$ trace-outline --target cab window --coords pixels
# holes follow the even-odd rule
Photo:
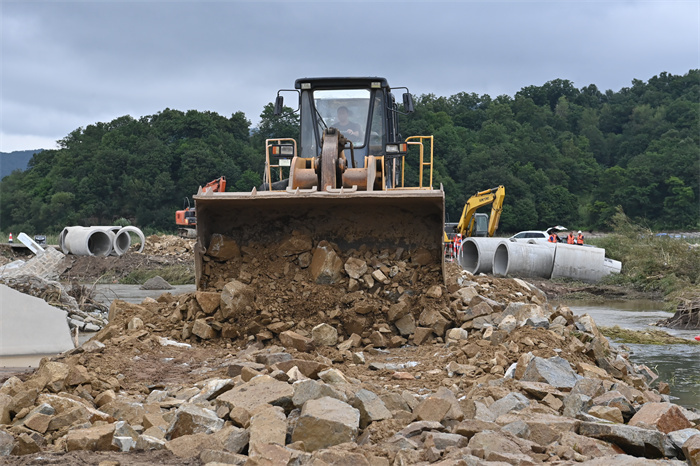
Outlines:
[[[320,118],[326,127],[335,127],[358,148],[364,146],[369,114],[370,93],[369,89],[346,89],[342,90],[314,90],[313,95],[314,103],[318,113],[316,118]]]

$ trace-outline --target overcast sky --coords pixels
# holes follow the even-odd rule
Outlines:
[[[255,126],[264,105],[274,100],[277,89],[293,87],[295,78],[311,76],[384,76],[392,86],[408,86],[412,93],[447,96],[460,92],[512,96],[524,86],[539,85],[558,78],[571,80],[578,89],[593,83],[602,91],[630,86],[633,79],[646,80],[664,71],[680,75],[700,67],[700,1],[482,1],[420,2],[407,0],[378,2],[212,1],[66,1],[0,0],[1,32],[0,151],[56,147],[55,142],[80,127],[126,115],[137,118],[166,109],[213,111],[226,116],[242,110]]]

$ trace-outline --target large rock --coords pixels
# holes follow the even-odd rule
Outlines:
[[[301,335],[291,330],[283,331],[279,335],[280,342],[286,347],[291,347],[301,352],[309,352],[314,348],[314,344],[312,339]]]
[[[67,451],[81,450],[98,451],[118,450],[112,443],[115,428],[115,424],[107,424],[92,427],[85,429],[76,429],[68,431],[66,438]]]
[[[159,276],[155,276],[145,281],[140,287],[140,289],[145,290],[170,290],[175,288],[166,281],[166,280]]]
[[[295,231],[290,237],[281,243],[278,248],[278,254],[283,257],[294,256],[312,250],[312,240],[308,235],[298,234]]]
[[[246,307],[252,307],[254,300],[254,294],[251,288],[247,285],[237,280],[232,280],[225,285],[221,293],[221,310],[224,318],[227,319],[232,317],[246,310]]]
[[[356,258],[351,257],[345,262],[344,268],[348,276],[356,280],[360,278],[366,274],[368,270],[367,264],[364,260]]]
[[[342,278],[343,263],[330,244],[325,240],[320,242],[314,251],[310,268],[311,274],[314,281],[319,284],[333,284]]]
[[[413,412],[418,420],[441,422],[446,416],[452,407],[450,401],[436,396],[430,396],[420,402]]]
[[[690,464],[692,466],[700,466],[700,435],[694,435],[687,440],[683,445],[682,450],[684,455]]]
[[[497,417],[512,411],[519,411],[524,409],[530,405],[530,400],[519,392],[512,392],[496,401],[489,406],[489,410]]]
[[[221,294],[217,292],[196,291],[195,295],[196,301],[202,309],[205,314],[210,315],[214,313],[219,306],[221,301]]]
[[[482,450],[484,453],[484,458],[487,459],[491,453],[521,454],[521,450],[517,443],[498,432],[490,431],[484,431],[476,434],[471,438],[468,445],[471,450]]]
[[[284,407],[291,406],[291,400],[294,393],[293,387],[288,383],[278,381],[269,376],[263,375],[254,378],[247,383],[238,386],[220,395],[216,399],[218,405],[224,404],[231,410],[235,408],[242,408],[252,413],[259,405],[268,404]]]
[[[544,382],[557,388],[573,388],[579,377],[571,367],[568,361],[558,356],[546,359],[534,356],[527,366],[521,380],[525,381],[540,382]]]
[[[346,401],[345,395],[341,392],[337,391],[329,385],[315,380],[307,379],[296,382],[292,385],[294,390],[292,401],[295,407],[301,408],[307,401],[324,397],[330,397],[338,399],[342,401]]]
[[[3,430],[0,430],[0,457],[9,456],[14,448],[16,443],[14,437],[9,433]]]
[[[677,406],[670,403],[645,403],[629,421],[629,425],[642,427],[653,426],[661,432],[667,433],[691,427],[692,425]]]
[[[207,250],[207,255],[217,260],[224,261],[240,257],[241,255],[241,251],[239,245],[233,239],[217,233],[212,235],[209,246]]]
[[[386,407],[383,401],[374,393],[365,389],[361,389],[356,393],[351,405],[360,411],[360,426],[363,430],[368,425],[373,422],[392,418],[392,414]]]
[[[174,439],[181,436],[199,433],[206,433],[208,434],[219,431],[224,425],[224,421],[218,417],[214,411],[188,403],[180,406],[176,411],[166,433],[168,439]]]
[[[313,343],[318,346],[334,346],[337,344],[338,336],[338,332],[336,328],[330,325],[325,323],[321,323],[313,328],[311,332],[312,338]]]
[[[308,400],[302,409],[301,414],[293,431],[292,442],[303,441],[306,451],[313,451],[342,443],[354,441],[358,433],[360,420],[360,412],[348,404],[330,397],[325,397],[315,400]]]
[[[619,391],[615,390],[613,391],[609,391],[593,399],[592,404],[596,406],[604,406],[618,408],[625,420],[630,420],[635,413],[635,409],[630,400]]]
[[[588,422],[582,422],[579,428],[579,434],[588,437],[599,439],[613,443],[623,449],[626,453],[636,456],[641,456],[649,458],[658,458],[664,456],[665,450],[664,443],[665,439],[665,435],[659,431],[640,428],[632,426],[616,424],[603,424]]]
[[[284,445],[287,431],[286,417],[282,408],[270,406],[262,406],[256,411],[251,418],[249,431],[250,435],[249,443],[249,456],[261,455],[264,445],[273,444]]]

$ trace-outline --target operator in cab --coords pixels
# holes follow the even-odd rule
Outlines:
[[[354,143],[362,142],[362,127],[357,123],[349,121],[349,112],[348,108],[344,106],[340,106],[337,110],[337,122],[334,126],[348,139]]]

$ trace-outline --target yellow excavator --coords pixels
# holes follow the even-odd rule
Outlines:
[[[220,284],[209,251],[216,234],[233,239],[240,247],[242,259],[223,265],[235,276],[238,272],[235,267],[269,267],[274,276],[275,257],[286,254],[288,249],[274,249],[279,245],[288,245],[309,237],[315,246],[325,239],[342,252],[364,248],[371,250],[391,249],[405,251],[407,258],[415,251],[441,265],[444,212],[444,191],[432,186],[433,136],[414,136],[404,139],[399,135],[398,116],[402,111],[413,112],[413,100],[406,87],[403,96],[403,110],[399,106],[386,79],[375,77],[343,78],[305,78],[296,80],[294,88],[278,90],[274,113],[281,114],[285,110],[284,95],[292,92],[297,99],[300,122],[300,140],[285,138],[266,140],[263,185],[246,192],[218,192],[201,190],[194,196],[197,222],[197,245],[195,249],[195,267],[196,283],[199,290],[217,289]],[[417,186],[409,186],[405,181],[407,159],[413,160],[418,177]],[[261,256],[270,263],[261,264]]]
[[[469,237],[492,237],[497,230],[503,205],[505,194],[505,189],[503,185],[479,192],[469,198],[464,207],[459,222],[453,227],[454,233],[461,235],[462,238]],[[476,210],[490,204],[492,205],[490,216],[484,213],[477,213]],[[445,231],[443,241],[450,244],[452,240]]]

